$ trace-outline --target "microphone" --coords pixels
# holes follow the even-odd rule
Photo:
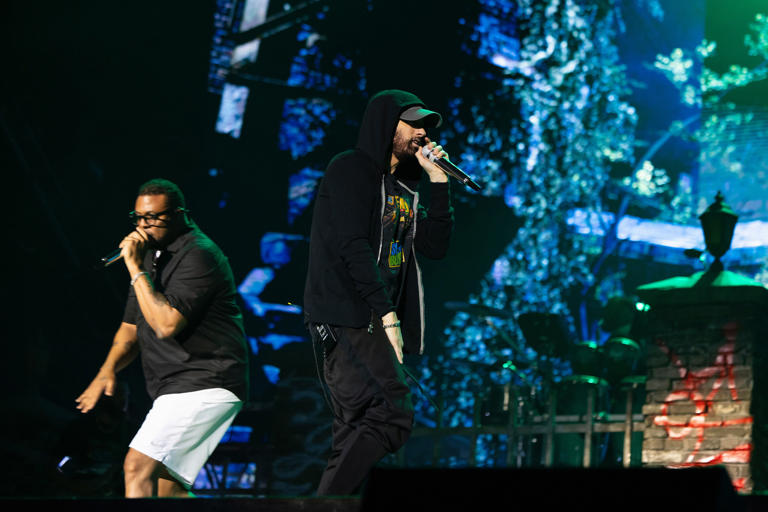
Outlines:
[[[105,268],[122,258],[121,254],[122,250],[121,248],[117,248],[100,259],[100,264],[95,264],[96,269],[100,266],[103,268]],[[148,238],[148,247],[151,249],[157,248],[157,242],[151,235],[147,234]]]
[[[102,257],[100,260],[103,267],[106,267],[117,261],[122,258],[121,251],[123,250],[119,248]]]
[[[422,155],[434,163],[450,176],[451,176],[476,191],[481,190],[481,186],[475,182],[457,166],[445,158],[439,158],[434,155],[429,148],[423,145],[424,141],[422,138]]]

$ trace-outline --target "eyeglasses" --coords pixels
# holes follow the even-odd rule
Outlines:
[[[128,214],[129,218],[133,225],[138,225],[140,220],[143,219],[147,225],[151,226],[155,226],[160,225],[167,222],[170,219],[160,219],[161,216],[173,213],[175,211],[172,209],[168,209],[161,212],[155,213],[150,213],[142,215],[137,214],[136,211],[132,211]]]

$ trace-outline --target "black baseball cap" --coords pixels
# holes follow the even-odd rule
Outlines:
[[[433,128],[439,127],[442,123],[442,118],[439,113],[429,110],[420,105],[416,105],[408,108],[400,114],[400,119],[404,121],[414,122],[424,120],[424,127]]]

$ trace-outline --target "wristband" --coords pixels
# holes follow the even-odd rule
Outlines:
[[[139,272],[133,276],[130,282],[131,286],[133,286],[139,277],[143,274],[149,276],[148,272],[144,271],[140,271],[142,272]]]
[[[383,327],[384,329],[391,328],[400,327],[401,323],[399,320],[389,324],[384,324]]]

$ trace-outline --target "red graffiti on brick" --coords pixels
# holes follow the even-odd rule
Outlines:
[[[662,405],[660,414],[654,418],[654,424],[663,427],[670,439],[681,439],[696,435],[696,444],[683,463],[669,466],[676,467],[706,466],[727,463],[749,463],[752,450],[752,443],[745,443],[712,456],[697,458],[703,442],[705,429],[722,428],[737,425],[751,424],[754,419],[750,416],[725,420],[708,418],[707,414],[711,410],[715,397],[725,383],[730,393],[731,401],[740,402],[734,376],[734,350],[737,331],[737,327],[732,324],[725,327],[726,343],[720,347],[713,365],[693,372],[685,367],[679,357],[661,340],[657,340],[657,344],[677,369],[681,378],[680,388],[668,394]],[[694,403],[694,413],[687,421],[675,421],[668,416],[670,404],[688,401]],[[737,491],[745,486],[745,478],[735,478],[732,482]],[[706,389],[708,382],[712,382],[710,390]]]

